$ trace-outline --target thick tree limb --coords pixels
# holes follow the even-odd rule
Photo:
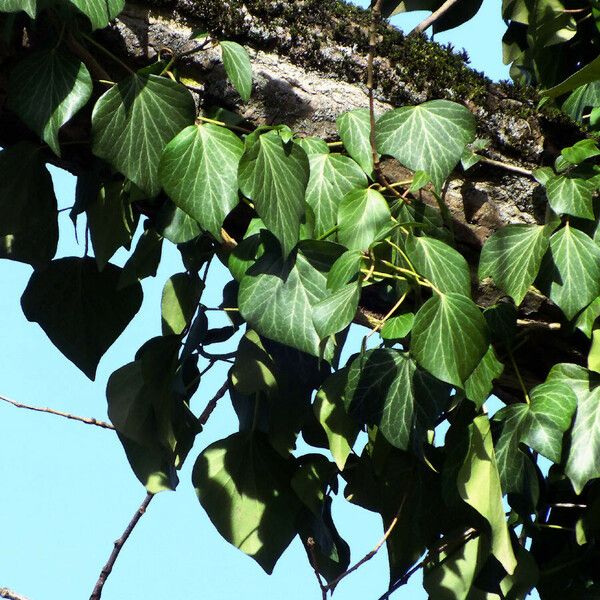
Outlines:
[[[27,600],[29,599],[7,588],[0,588],[0,598],[3,598],[7,600]]]
[[[461,0],[446,0],[440,7],[429,16],[416,26],[411,32],[411,34],[416,34],[421,33],[425,31],[432,25],[443,15],[451,8]]]

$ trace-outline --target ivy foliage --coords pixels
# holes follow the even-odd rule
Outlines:
[[[536,585],[543,599],[580,598],[598,587],[598,488],[600,476],[600,324],[599,147],[593,138],[582,139],[533,173],[547,204],[545,219],[498,228],[484,243],[479,257],[457,244],[443,191],[450,173],[478,165],[487,143],[476,138],[477,117],[459,102],[440,99],[375,115],[365,107],[337,117],[337,141],[307,137],[283,124],[254,126],[224,107],[208,113],[178,72],[178,60],[191,52],[213,52],[241,104],[252,96],[252,65],[247,51],[237,42],[204,35],[135,72],[130,67],[113,81],[98,78],[98,67],[119,73],[94,35],[124,8],[121,0],[0,0],[0,14],[16,59],[8,80],[7,104],[28,134],[0,151],[0,257],[27,263],[34,269],[21,301],[26,318],[39,324],[60,352],[93,380],[100,360],[141,308],[143,279],[156,275],[164,242],[176,244],[184,267],[165,282],[161,305],[162,335],[147,341],[107,382],[108,411],[135,475],[151,493],[176,488],[180,469],[205,421],[190,409],[190,401],[216,361],[232,362],[226,385],[240,425],[196,455],[192,480],[201,505],[220,534],[270,573],[293,538],[299,535],[311,564],[332,590],[351,564],[350,546],[338,533],[331,505],[344,499],[380,515],[386,531],[391,592],[404,584],[415,566],[425,569],[424,586],[432,599],[524,598]],[[556,0],[503,0],[505,58],[516,81],[547,87],[565,113],[594,129],[600,119],[600,70],[591,49],[600,43],[600,8],[595,0],[578,4]],[[76,161],[67,160],[79,179],[71,219],[87,219],[84,257],[56,257],[59,233],[57,204],[47,164],[73,154],[72,145],[83,147]],[[551,357],[543,374],[522,372],[532,303],[551,305],[555,321],[533,323],[552,334],[557,348],[575,343],[587,349],[573,365]],[[220,307],[207,307],[202,299],[211,262],[219,259],[231,274]],[[433,27],[437,33],[472,18],[482,1],[457,2]],[[412,10],[438,10],[442,0],[377,1],[385,15]],[[390,182],[382,173],[381,160],[399,163],[411,178]],[[490,417],[486,401],[495,390],[506,405]],[[211,315],[218,309],[229,315],[230,325],[215,328]],[[120,248],[130,253],[123,267],[110,262]],[[355,344],[355,324],[367,325],[362,343]],[[235,351],[225,354],[210,347],[226,341]],[[553,465],[543,472],[539,454]]]

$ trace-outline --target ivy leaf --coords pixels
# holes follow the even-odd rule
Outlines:
[[[327,288],[335,291],[343,287],[348,283],[357,279],[360,271],[360,266],[362,259],[362,253],[358,250],[347,250],[335,261],[330,270],[327,277]]]
[[[3,12],[13,13],[23,11],[31,18],[35,19],[39,5],[41,4],[41,0],[0,0],[0,11]]]
[[[197,221],[184,212],[171,201],[167,201],[159,211],[157,217],[156,228],[158,233],[173,244],[183,244],[189,242],[203,233]]]
[[[585,485],[589,480],[600,477],[600,419],[598,419],[598,408],[600,401],[600,376],[579,366],[571,364],[557,364],[551,370],[546,382],[556,382],[563,383],[573,391],[577,398],[577,405],[574,422],[570,435],[570,443],[566,459],[565,472],[570,479],[577,494],[581,493]]]
[[[122,181],[111,181],[102,186],[95,201],[87,207],[88,224],[94,253],[99,270],[103,269],[110,259],[119,248],[124,247],[128,250],[131,246],[131,241],[137,225],[137,215],[134,214]]]
[[[490,276],[498,287],[514,299],[516,305],[520,304],[537,275],[544,255],[549,245],[550,231],[548,227],[536,225],[509,225],[495,232],[485,243],[482,250],[479,267],[479,279]]]
[[[329,147],[326,142],[322,139],[317,137],[309,136],[302,138],[295,138],[294,142],[301,146],[305,151],[309,158],[313,155],[327,154],[330,152]]]
[[[193,98],[185,87],[166,78],[155,75],[144,76],[135,74],[115,85],[98,99],[92,114],[92,149],[95,155],[104,159],[149,195],[154,197],[160,190],[158,169],[163,148],[174,136],[195,120],[195,106]]]
[[[102,29],[108,26],[109,22],[119,14],[123,9],[125,5],[125,0],[68,0],[68,3],[87,17],[91,24],[93,29]]]
[[[360,298],[360,285],[356,283],[346,285],[346,286],[335,291],[330,295],[326,297],[315,305],[313,311],[313,321],[317,332],[320,338],[324,339],[345,329],[354,319]]]
[[[326,275],[331,265],[339,255],[339,246],[326,242],[314,242],[302,246],[302,251],[284,261],[276,251],[266,252],[253,266],[248,269],[240,284],[238,299],[240,311],[244,319],[262,335],[274,340],[315,356],[320,356],[320,338],[313,319],[313,312],[316,305],[328,296],[326,288]],[[327,343],[324,353],[325,360],[331,360],[333,356],[333,344]]]
[[[194,467],[192,478],[200,503],[219,532],[226,540],[254,559],[267,573],[271,573],[278,559],[296,535],[295,520],[300,507],[299,499],[291,488],[291,464],[280,456],[260,433],[236,433],[207,447],[200,455]]]
[[[489,420],[487,416],[483,415],[474,419],[473,423],[469,427],[469,448],[465,461],[458,474],[457,483],[459,493],[463,500],[483,516],[490,525],[492,537],[491,544],[491,550],[508,574],[512,574],[516,566],[516,559],[513,551],[502,503],[502,492],[499,478]]]
[[[592,203],[594,187],[590,182],[585,179],[561,175],[551,177],[546,186],[546,191],[549,203],[553,210],[558,214],[567,214],[591,220],[595,219]]]
[[[56,253],[58,237],[57,203],[51,177],[41,158],[39,148],[27,142],[21,142],[0,152],[0,257],[23,262],[38,266],[50,261]]]
[[[163,238],[153,229],[147,229],[143,233],[138,241],[134,251],[125,264],[119,280],[119,287],[121,288],[151,276],[156,276],[161,257]]]
[[[321,153],[309,155],[310,167],[310,177],[306,191],[306,202],[313,210],[315,217],[315,225],[314,236],[319,237],[333,229],[337,225],[338,207],[342,198],[351,191],[357,188],[367,188],[367,179],[363,171],[351,158],[338,154]]]
[[[592,343],[588,354],[587,363],[588,369],[597,373],[600,373],[600,329],[594,329],[592,336]]]
[[[204,285],[196,273],[178,273],[169,278],[163,289],[161,304],[162,326],[163,335],[175,334],[180,336],[189,325],[198,305]]]
[[[593,329],[597,319],[600,315],[600,297],[598,297],[580,314],[576,322],[575,326],[589,338],[591,338],[593,333]]]
[[[288,256],[298,241],[301,218],[304,214],[304,199],[309,176],[309,162],[306,153],[297,144],[291,143],[285,144],[276,131],[270,131],[255,138],[253,142],[246,142],[246,150],[239,165],[239,182],[241,192],[255,203],[256,210],[266,226],[280,241],[284,256]]]
[[[369,188],[350,191],[341,201],[338,210],[338,236],[339,242],[351,250],[366,250],[377,238],[378,233],[391,220],[391,213],[385,198],[378,191]]]
[[[428,429],[433,428],[437,418],[445,409],[449,401],[451,388],[418,368],[408,354],[389,348],[369,351],[356,357],[350,366],[344,400],[348,413],[363,423],[377,426],[388,442],[402,450],[409,450],[412,446],[418,454]]]
[[[471,282],[468,264],[462,255],[449,245],[437,239],[425,236],[419,237],[412,235],[406,241],[405,250],[416,271],[430,281],[443,293],[456,293],[471,297]]]
[[[368,109],[356,109],[342,114],[338,117],[336,122],[339,135],[349,156],[356,161],[367,175],[371,176],[373,172],[373,158],[370,137],[371,130],[370,113]]]
[[[460,294],[452,293],[436,295],[428,300],[417,312],[411,336],[411,353],[422,367],[439,379],[462,388],[469,377],[487,352],[489,344],[487,325],[485,319],[476,305],[468,298]]]
[[[559,84],[551,88],[541,92],[544,95],[555,98],[586,84],[596,81],[600,78],[600,57],[598,57],[589,63]]]
[[[21,299],[21,305],[27,320],[38,323],[57,348],[92,380],[95,379],[96,369],[101,357],[121,334],[140,308],[143,294],[139,282],[119,290],[118,286],[121,269],[109,263],[100,273],[93,258],[75,258],[69,257],[52,261],[46,269],[33,272]]]
[[[444,181],[457,165],[467,144],[475,139],[476,122],[471,112],[459,104],[445,100],[433,100],[417,106],[399,108],[388,112],[378,119],[376,126],[376,142],[378,151],[383,154],[392,156],[405,166],[414,171],[427,171],[435,187],[439,192]]]
[[[467,398],[473,402],[480,409],[493,391],[493,381],[501,376],[505,367],[497,358],[493,347],[490,345],[486,353],[480,362],[465,382],[465,393]]]
[[[348,376],[347,369],[342,369],[333,373],[322,385],[315,398],[313,409],[316,417],[326,433],[331,453],[338,468],[342,471],[358,435],[360,428],[358,423],[348,415],[345,408],[344,395]]]
[[[252,91],[252,68],[249,56],[245,48],[236,42],[228,41],[220,41],[219,44],[222,50],[222,59],[226,74],[237,91],[245,102],[249,101]]]
[[[60,148],[58,136],[59,129],[73,117],[89,100],[93,87],[91,77],[84,63],[67,53],[54,49],[35,53],[18,63],[13,70],[9,81],[8,106],[60,156]]]
[[[547,293],[552,301],[560,307],[566,317],[570,320],[583,308],[600,295],[600,248],[584,233],[574,228],[568,222],[564,228],[553,235],[550,240],[550,249],[545,258],[540,273],[540,288]]]
[[[243,144],[237,136],[223,127],[207,124],[198,126],[194,125],[183,130],[165,147],[159,167],[159,178],[164,189],[178,207],[197,221],[203,229],[209,231],[220,241],[220,232],[224,219],[238,203],[238,166],[244,150]]]
[[[385,323],[380,332],[382,338],[388,340],[398,340],[407,336],[413,328],[415,314],[411,312],[405,314],[390,318]]]
[[[572,388],[560,381],[549,381],[537,386],[530,392],[531,401],[528,407],[528,419],[527,426],[522,439],[525,443],[545,457],[557,464],[561,461],[564,434],[570,427],[577,405],[577,398]]]

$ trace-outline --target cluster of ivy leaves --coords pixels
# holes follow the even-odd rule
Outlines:
[[[598,590],[597,549],[600,464],[600,327],[600,229],[598,225],[599,149],[594,140],[585,138],[533,173],[547,194],[548,208],[545,223],[506,226],[489,237],[482,250],[477,278],[455,245],[442,194],[444,182],[461,161],[465,170],[477,163],[485,143],[476,138],[476,119],[466,107],[443,99],[397,108],[377,117],[372,148],[371,114],[365,108],[344,113],[336,120],[340,143],[298,135],[285,125],[253,127],[225,109],[199,114],[194,97],[178,77],[177,56],[158,60],[113,82],[92,79],[89,54],[104,60],[93,31],[107,27],[124,7],[121,0],[0,0],[3,46],[19,50],[8,83],[7,105],[38,138],[25,138],[0,151],[0,257],[29,263],[35,268],[21,301],[26,318],[39,324],[60,351],[93,380],[100,359],[139,310],[143,296],[140,280],[156,274],[164,239],[179,246],[185,270],[166,281],[161,300],[162,335],[149,340],[108,380],[107,395],[110,417],[136,476],[153,493],[177,487],[177,474],[203,425],[188,404],[201,385],[200,361],[228,360],[209,349],[241,332],[226,385],[239,420],[237,431],[201,451],[192,478],[201,504],[221,535],[269,571],[297,534],[319,573],[332,585],[350,566],[350,547],[337,530],[330,510],[335,494],[382,516],[387,538],[391,590],[400,585],[423,554],[424,584],[432,599],[523,598],[535,585],[545,598],[581,598]],[[589,354],[581,364],[556,364],[532,390],[523,383],[523,397],[489,417],[484,405],[507,363],[521,379],[514,354],[522,340],[517,311],[530,291],[547,296],[563,313],[562,329],[589,337]],[[552,40],[576,52],[579,20],[556,0],[522,1],[503,2],[511,37],[521,24],[536,32],[523,38],[532,49],[512,59],[535,66]],[[86,218],[85,256],[55,259],[58,239],[57,204],[46,163],[59,159],[71,143],[83,145],[90,159],[77,165],[77,193],[71,216]],[[195,35],[189,44],[219,48],[227,76],[244,102],[252,95],[250,58],[240,44]],[[206,273],[213,258],[224,263],[231,273],[220,308],[231,316],[231,326],[214,328],[202,299]],[[344,365],[340,359],[349,328],[358,315],[370,325],[378,347],[360,346]],[[585,93],[598,83],[594,63],[572,75],[570,66],[557,69],[566,82],[554,95]],[[378,177],[378,155],[393,158],[415,174],[408,182],[387,182]],[[471,295],[477,279],[490,278],[506,298],[490,307],[478,306]],[[471,17],[482,2],[469,2],[435,26],[441,31]],[[417,8],[436,9],[442,2],[383,2],[384,14]],[[123,268],[110,262],[118,248],[130,248],[141,219],[143,231]],[[389,309],[384,316],[361,311],[365,298],[374,296]],[[67,122],[89,133],[91,141],[64,139]],[[440,210],[421,201],[419,191],[425,187],[438,199]],[[315,451],[299,456],[295,449],[299,434]],[[575,18],[577,34],[567,39],[561,23]],[[546,476],[538,466],[538,454],[553,464]],[[587,22],[596,23],[596,5],[591,2]]]

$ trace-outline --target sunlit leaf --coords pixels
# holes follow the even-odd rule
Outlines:
[[[356,109],[342,114],[336,120],[339,135],[348,153],[361,167],[367,175],[371,175],[373,171],[373,157],[370,139],[371,130],[370,113],[368,109]]]
[[[252,68],[249,56],[245,48],[236,42],[228,41],[220,41],[219,45],[222,51],[223,64],[228,77],[244,101],[249,101],[252,91]]]

